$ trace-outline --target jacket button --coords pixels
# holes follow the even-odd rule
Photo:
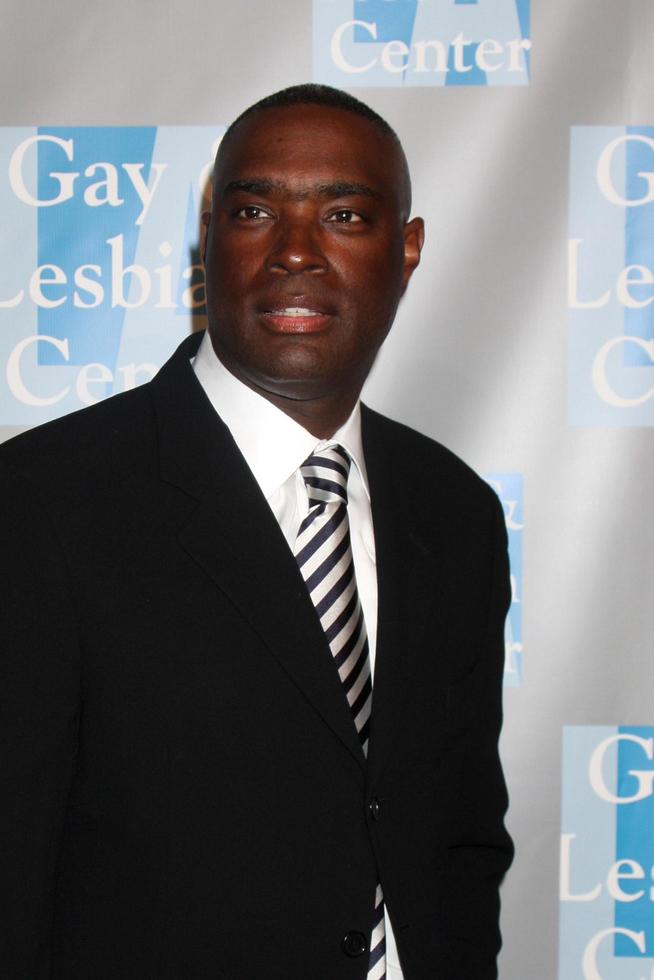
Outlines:
[[[381,804],[378,798],[374,797],[371,801],[369,805],[369,810],[372,817],[376,821],[380,819],[381,815]]]
[[[361,956],[367,951],[367,943],[364,934],[358,931],[349,931],[342,940],[342,948],[346,955],[353,958]]]

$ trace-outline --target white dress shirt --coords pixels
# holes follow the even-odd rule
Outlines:
[[[377,586],[374,537],[368,483],[362,446],[360,407],[359,402],[348,419],[329,440],[319,440],[273,404],[237,379],[219,360],[206,333],[193,362],[195,374],[216,411],[227,426],[277,520],[292,551],[299,526],[309,509],[308,494],[299,467],[314,450],[338,443],[346,449],[352,460],[348,482],[348,512],[353,558],[357,583],[368,635],[371,670],[374,676],[377,624]],[[403,980],[391,926],[386,913],[387,980]]]

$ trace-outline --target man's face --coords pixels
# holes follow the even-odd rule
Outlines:
[[[203,217],[207,230],[205,256],[209,330],[215,351],[233,374],[271,400],[356,399],[378,349],[391,326],[400,297],[418,261],[423,234],[421,218],[405,223],[400,155],[393,141],[370,121],[351,112],[316,104],[259,110],[239,125],[220,157],[215,183],[212,215]]]

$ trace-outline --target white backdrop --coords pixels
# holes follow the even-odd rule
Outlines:
[[[128,365],[159,364],[191,327],[182,288],[191,288],[202,170],[223,127],[247,105],[277,88],[313,79],[347,86],[389,120],[405,144],[413,175],[415,208],[428,225],[424,258],[364,394],[371,405],[435,437],[500,484],[512,530],[516,598],[510,623],[519,667],[506,688],[503,754],[512,802],[509,820],[518,856],[504,886],[502,980],[640,980],[654,976],[654,622],[652,489],[654,472],[654,207],[654,11],[650,0],[534,0],[482,0],[331,0],[233,3],[200,0],[28,3],[5,2],[0,42],[1,128],[0,329],[2,438],[80,404],[129,382]],[[459,32],[477,44],[496,39],[505,69],[508,39],[531,41],[529,77],[523,51],[522,73],[462,71],[415,73],[416,40],[442,39],[446,53]],[[349,20],[378,25],[378,42],[344,31],[343,57],[359,67],[377,58],[376,71],[339,74],[329,62],[333,25]],[[152,294],[139,305],[138,273],[123,277],[123,303],[111,308],[109,239],[121,235],[122,269],[135,262],[148,271]],[[27,141],[21,171],[25,197],[51,201],[67,184],[46,174],[77,172],[70,201],[38,207],[16,192],[16,149]],[[97,263],[101,273],[87,271],[75,305],[73,269]],[[154,190],[147,214],[139,225],[139,188]],[[112,204],[109,170],[83,170],[103,160],[117,168]],[[387,60],[397,71],[378,70],[388,38],[396,44]],[[129,184],[128,161],[144,164]],[[168,165],[155,189],[156,161]],[[83,127],[115,127],[104,137]],[[102,177],[105,188],[82,194]]]

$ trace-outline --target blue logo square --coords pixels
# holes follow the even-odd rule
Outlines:
[[[559,980],[602,980],[607,977],[626,980],[651,974],[654,967],[654,727],[624,726],[565,727],[563,734],[562,824],[560,867],[560,935]]]
[[[7,128],[0,131],[0,205],[5,219],[1,230],[4,262],[0,271],[0,350],[6,381],[0,393],[0,425],[33,426],[149,380],[179,342],[204,316],[204,278],[199,256],[199,220],[216,149],[225,127],[43,127],[35,128]]]
[[[654,127],[573,127],[571,137],[571,153],[568,276],[569,336],[568,379],[570,422],[578,426],[654,426]]]

